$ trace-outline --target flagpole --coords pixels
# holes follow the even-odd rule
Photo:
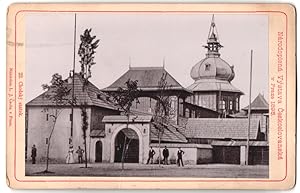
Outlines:
[[[75,55],[76,49],[76,14],[75,12],[74,25],[74,40],[73,45],[74,43],[73,52],[73,68],[72,72],[73,70],[72,86],[72,96],[71,113],[71,127],[70,138],[72,141],[73,133],[73,123],[74,115],[73,117],[74,109],[74,95],[75,79],[74,81],[75,77],[75,65],[76,53]]]
[[[250,83],[249,94],[249,98],[248,115],[248,121],[247,136],[247,140],[246,157],[246,165],[250,164],[249,163],[249,151],[250,153],[249,149],[250,133],[250,128],[251,124],[250,126],[251,112],[251,98],[252,82],[252,70],[253,54],[253,50],[251,50],[250,68]]]

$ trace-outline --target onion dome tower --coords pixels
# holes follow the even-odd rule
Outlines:
[[[240,96],[244,94],[230,83],[235,78],[234,68],[221,58],[219,51],[223,46],[221,45],[219,41],[217,29],[214,21],[214,17],[213,15],[208,35],[207,44],[203,47],[207,49],[206,57],[194,65],[191,70],[190,75],[196,81],[187,88],[193,91],[194,95],[191,99],[191,103],[217,111],[226,116],[232,114],[239,112],[240,106]]]

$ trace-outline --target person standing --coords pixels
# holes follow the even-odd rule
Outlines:
[[[36,144],[33,144],[31,152],[32,162],[32,164],[36,164],[36,163],[37,149],[35,145]]]
[[[177,158],[177,163],[180,168],[180,162],[183,168],[183,166],[184,166],[182,158],[183,156],[184,152],[185,151],[181,150],[180,146],[177,153],[178,160]]]
[[[165,147],[163,150],[163,155],[164,159],[163,157],[164,165],[168,165],[168,163],[169,151],[166,146]]]
[[[78,146],[78,150],[76,152],[78,155],[78,163],[83,163],[82,159],[83,157],[84,150],[80,148],[82,147]]]
[[[151,146],[148,154],[148,158],[147,163],[148,165],[150,161],[151,164],[153,164],[153,158],[155,154],[155,152],[152,148]]]
[[[66,163],[69,164],[75,163],[74,162],[73,152],[74,153],[73,145],[70,145],[66,159]]]

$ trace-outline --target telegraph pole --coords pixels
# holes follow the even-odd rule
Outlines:
[[[249,159],[249,151],[250,153],[249,149],[250,133],[250,125],[251,127],[250,123],[251,117],[250,119],[251,115],[250,116],[251,112],[251,98],[252,82],[252,68],[253,54],[253,50],[251,50],[250,68],[250,83],[249,94],[249,98],[248,115],[248,121],[247,136],[247,140],[246,157],[246,165],[250,164],[248,163]]]
[[[73,75],[72,80],[72,95],[71,112],[71,127],[70,136],[70,140],[69,144],[70,143],[72,142],[73,134],[73,125],[74,115],[73,117],[74,111],[74,97],[75,99],[74,94],[75,80],[75,63],[76,53],[75,55],[76,49],[76,14],[75,12],[74,25],[74,40],[73,45],[74,43],[73,52],[73,68],[72,72],[73,70],[72,77]]]

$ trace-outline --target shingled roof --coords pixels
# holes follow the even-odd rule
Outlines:
[[[255,98],[251,104],[251,110],[269,110],[269,105],[268,103],[262,94],[258,93],[260,94]],[[241,110],[248,110],[249,106],[249,105],[245,107]]]
[[[219,139],[247,139],[248,119],[224,119],[216,118],[218,119],[212,118],[189,118],[186,126],[185,135],[188,138],[196,138]],[[253,140],[257,139],[260,128],[260,124],[259,119],[251,119],[250,126],[250,139]]]
[[[171,124],[167,125],[162,136],[161,137],[161,141],[164,142],[169,142],[182,143],[186,143],[187,141],[187,140],[184,134],[175,126]],[[150,137],[151,141],[158,141],[158,131],[155,127],[154,123],[152,123],[150,127],[151,133],[150,132]]]
[[[83,85],[84,81],[80,74],[75,73],[74,84],[74,95],[76,99],[76,103],[78,104],[82,104],[86,103],[89,106],[94,106],[101,107],[109,109],[113,109],[117,110],[117,109],[116,105],[112,102],[108,100],[109,98],[107,94],[99,90],[95,85],[90,82],[88,82],[84,90],[83,89]],[[44,96],[50,94],[54,91],[50,89],[53,89],[51,88],[47,91],[46,91],[26,104],[28,106],[54,106],[55,104],[52,100]],[[70,100],[71,98],[73,85],[72,84],[72,79],[68,80],[67,78],[64,82],[69,89],[70,89],[70,93],[68,97]]]
[[[138,80],[138,86],[141,90],[146,91],[154,91],[158,89],[158,83],[161,78],[163,74],[166,74],[166,80],[168,87],[169,85],[169,90],[182,90],[190,92],[192,92],[187,90],[177,82],[175,78],[174,78],[162,67],[130,67],[129,70],[113,83],[109,86],[106,88],[102,90],[105,91],[116,91],[119,87],[124,88],[125,86],[125,82],[129,79],[134,80]]]

